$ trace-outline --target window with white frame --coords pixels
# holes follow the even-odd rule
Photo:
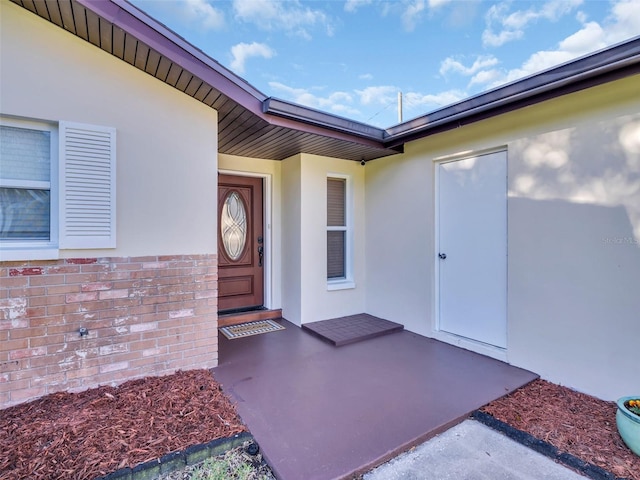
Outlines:
[[[115,248],[115,128],[65,122],[51,123],[0,117],[0,260],[54,259],[58,257],[60,248]]]
[[[332,175],[327,177],[327,279],[329,289],[349,288],[353,287],[351,251],[352,236],[350,204],[350,182],[347,176]]]
[[[4,246],[20,247],[24,246],[45,248],[57,245],[57,220],[56,211],[57,185],[56,181],[57,149],[57,130],[54,126],[44,123],[13,121],[3,120],[0,126],[0,240]]]

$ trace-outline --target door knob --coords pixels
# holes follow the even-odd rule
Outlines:
[[[447,258],[447,255],[444,253],[440,253],[438,254],[439,258],[443,260]]]

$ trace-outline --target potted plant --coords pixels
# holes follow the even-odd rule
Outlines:
[[[616,422],[619,433],[625,443],[636,455],[640,456],[640,396],[632,396],[628,397],[623,397],[617,400],[617,405]]]

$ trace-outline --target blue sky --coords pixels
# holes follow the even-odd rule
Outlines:
[[[388,127],[398,123],[398,91],[403,94],[403,117],[405,121],[506,83],[640,35],[640,0],[563,0],[513,1],[453,0],[333,0],[329,1],[273,0],[130,0],[137,6],[244,79],[265,94],[380,127]]]

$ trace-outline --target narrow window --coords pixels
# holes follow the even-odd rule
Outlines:
[[[327,178],[327,290],[341,290],[355,288],[353,273],[353,227],[352,184],[350,176],[331,174]]]
[[[329,280],[342,279],[347,279],[346,256],[347,227],[346,218],[346,178],[330,178],[327,179],[327,276]]]

